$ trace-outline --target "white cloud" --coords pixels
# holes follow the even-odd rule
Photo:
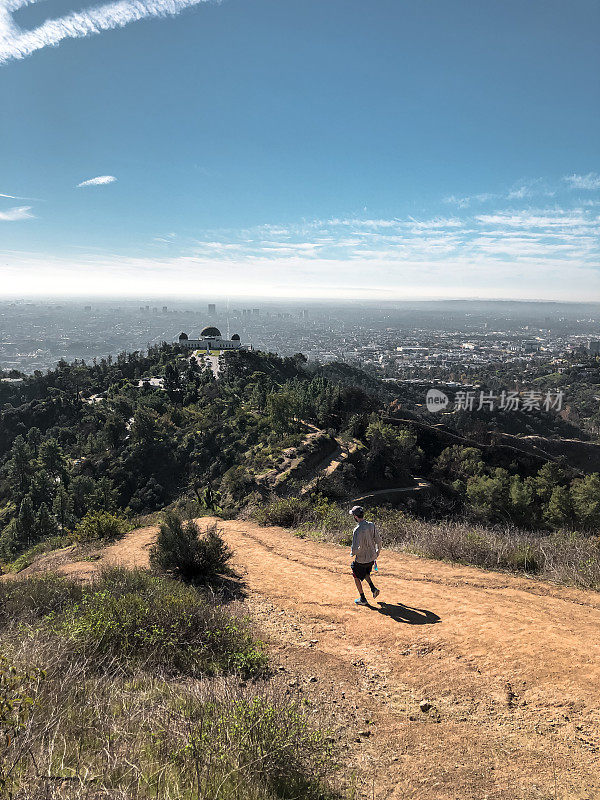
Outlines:
[[[144,254],[93,253],[89,250],[72,259],[13,253],[3,254],[3,292],[25,286],[28,274],[39,293],[101,293],[109,282],[114,293],[136,294],[141,283],[154,294],[186,292],[192,278],[195,286],[218,273],[222,285],[234,287],[242,295],[330,297],[337,283],[340,297],[352,297],[355,286],[363,286],[367,276],[371,287],[363,296],[375,297],[385,292],[389,297],[456,297],[465,296],[584,300],[600,292],[600,220],[597,208],[578,203],[576,207],[529,207],[521,210],[509,203],[487,213],[468,213],[444,216],[371,218],[344,217],[306,220],[288,224],[266,224],[237,230],[205,230],[197,240],[163,233]]]
[[[34,216],[31,212],[31,206],[23,206],[21,207],[13,207],[4,212],[0,211],[0,221],[8,222],[25,220],[34,218]]]
[[[449,204],[455,205],[459,208],[466,208],[470,206],[471,201],[471,197],[468,196],[464,197],[460,197],[453,195],[443,198],[443,202]]]
[[[117,181],[117,178],[113,176],[105,175],[86,180],[78,184],[76,188],[91,186],[104,185],[112,183]]]
[[[11,194],[0,193],[0,198],[3,198],[17,200],[28,200],[30,201],[35,200],[39,200],[39,198],[36,198],[19,196],[9,195]]]
[[[590,172],[584,175],[573,174],[569,176],[565,176],[563,179],[571,188],[576,189],[591,190],[600,189],[600,174],[592,172]]]
[[[73,13],[54,19],[49,19],[33,30],[21,30],[15,22],[11,13],[37,0],[10,0],[0,3],[0,64],[16,59],[22,59],[45,47],[58,45],[62,41],[69,38],[83,38],[113,29],[123,27],[129,23],[152,17],[164,17],[178,15],[182,10],[209,0],[120,0]]]
[[[548,209],[500,210],[494,213],[457,217],[358,219],[353,217],[310,220],[287,226],[265,225],[245,230],[212,232],[210,238],[188,244],[188,251],[197,259],[211,259],[229,267],[246,263],[251,270],[258,264],[271,264],[285,270],[290,259],[306,264],[318,262],[327,265],[330,275],[343,265],[368,265],[368,270],[377,269],[378,264],[388,263],[390,269],[403,270],[405,263],[422,264],[424,270],[443,272],[449,262],[467,261],[479,264],[481,269],[497,269],[498,260],[541,271],[549,264],[562,264],[565,274],[584,267],[594,269],[600,257],[600,218],[588,208],[563,209],[555,207]]]
[[[506,194],[506,200],[517,200],[530,198],[539,195],[550,197],[554,196],[555,192],[547,188],[544,181],[541,178],[523,181],[515,186]]]

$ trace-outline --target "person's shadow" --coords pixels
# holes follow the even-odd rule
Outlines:
[[[398,622],[414,625],[422,625],[433,624],[441,622],[441,618],[433,612],[426,610],[409,607],[401,603],[393,604],[380,602],[376,605],[369,605],[369,607],[381,614],[389,617]]]

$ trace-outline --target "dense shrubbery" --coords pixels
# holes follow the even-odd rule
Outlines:
[[[479,520],[494,523],[500,523],[532,529],[549,529],[574,528],[585,530],[597,530],[600,526],[600,475],[595,473],[570,480],[565,469],[552,462],[547,462],[535,474],[524,477],[501,467],[491,467],[484,462],[482,452],[478,448],[455,445],[444,450],[436,460],[433,471],[434,477],[450,483],[453,489],[465,502],[467,511]]]
[[[216,584],[222,576],[232,573],[228,564],[233,554],[223,540],[216,524],[209,526],[201,533],[199,526],[193,519],[184,520],[176,514],[168,513],[160,527],[156,542],[150,550],[150,563],[157,570],[171,574],[186,581],[201,584]]]
[[[326,781],[335,768],[330,739],[318,730],[311,709],[261,681],[239,682],[240,673],[256,675],[263,671],[265,659],[244,621],[205,599],[192,587],[140,571],[112,569],[88,586],[52,574],[0,583],[0,794],[15,798],[46,797],[81,800],[93,797],[179,800],[202,797],[217,800],[267,800],[303,797],[307,800],[326,800],[334,796]]]
[[[301,530],[310,529],[337,530],[349,525],[351,521],[347,511],[323,497],[314,497],[308,498],[288,498],[276,499],[256,507],[253,511],[254,518],[262,525],[274,525]]]
[[[89,511],[76,527],[73,536],[74,540],[82,542],[89,541],[109,541],[120,537],[132,529],[128,521],[117,515],[102,511]]]
[[[80,582],[49,574],[0,584],[1,619],[5,625],[18,621],[36,623],[66,643],[73,657],[84,657],[103,667],[129,668],[136,666],[172,673],[195,675],[237,670],[246,673],[258,672],[264,665],[264,655],[254,642],[244,621],[221,608],[192,588],[168,579],[153,576],[141,570],[133,571],[114,568],[106,571],[89,586],[82,586]]]
[[[56,631],[67,638],[77,653],[97,659],[99,663],[118,664],[124,667],[137,665],[166,672],[191,675],[216,673],[234,670],[249,674],[257,671],[264,663],[264,656],[254,643],[243,621],[220,609],[193,589],[166,579],[152,577],[143,572],[128,572],[124,570],[114,570],[105,574],[91,592],[85,592],[81,602],[68,609],[52,626]]]

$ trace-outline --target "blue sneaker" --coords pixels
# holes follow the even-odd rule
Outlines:
[[[368,605],[366,598],[358,598],[353,602],[358,605]]]

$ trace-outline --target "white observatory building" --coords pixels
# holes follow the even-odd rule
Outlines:
[[[223,339],[218,328],[209,325],[202,330],[198,339],[190,339],[186,333],[182,332],[178,338],[178,343],[180,347],[190,350],[199,350],[209,352],[241,349],[242,347],[240,336],[235,334],[229,339]]]

